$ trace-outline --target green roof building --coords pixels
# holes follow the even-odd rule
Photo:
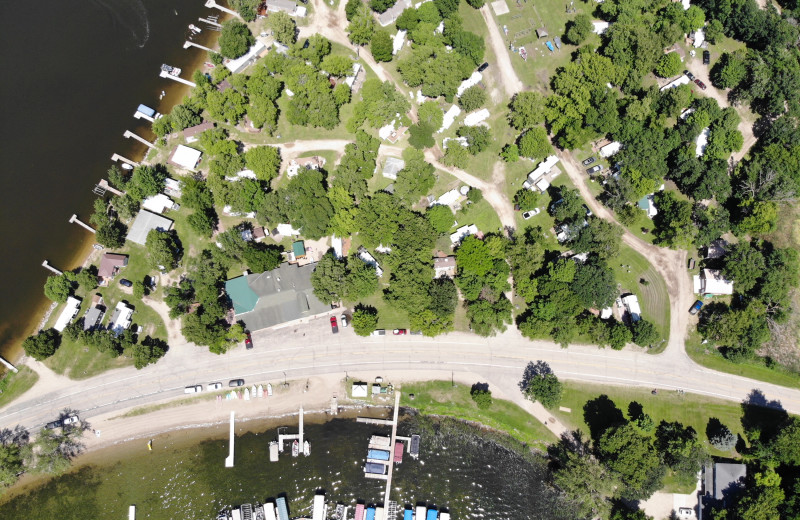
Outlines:
[[[247,276],[241,276],[225,282],[225,289],[233,304],[235,314],[240,314],[249,312],[254,310],[258,302],[259,297],[248,283]]]
[[[292,249],[295,259],[300,259],[305,257],[306,252],[303,241],[297,241],[292,244]]]

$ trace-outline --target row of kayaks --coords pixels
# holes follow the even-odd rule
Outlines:
[[[272,384],[268,383],[265,390],[264,385],[258,385],[257,388],[254,384],[251,388],[245,388],[244,391],[235,391],[227,392],[224,396],[224,400],[234,400],[239,399],[248,400],[265,397],[274,395],[273,394]]]

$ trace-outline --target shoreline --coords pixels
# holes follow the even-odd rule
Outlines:
[[[47,322],[58,305],[47,298],[41,290],[39,301],[32,306],[29,320],[18,327],[2,350],[2,356],[16,366],[25,363],[27,357],[22,347],[22,342],[29,336],[40,330]],[[75,243],[72,254],[68,256],[68,261],[56,267],[65,271],[87,266],[99,252],[92,247],[95,243],[93,234],[87,232],[85,238]],[[179,82],[164,80],[166,84],[161,88],[166,94],[161,100],[156,93],[155,109],[162,114],[171,111],[175,106],[181,103],[192,87]],[[123,146],[118,153],[135,161],[145,163],[150,149],[137,141],[127,139],[122,141]],[[184,53],[194,53],[193,57],[189,58],[189,64],[184,67],[183,76],[191,77],[195,70],[203,70],[207,57],[207,52],[198,48],[180,49]],[[210,48],[216,48],[220,32],[206,30],[198,36],[191,40]],[[150,140],[155,138],[148,121],[133,119],[133,123],[127,123],[133,131]],[[219,10],[213,9],[214,14],[219,14],[220,24],[231,16]],[[5,367],[1,367],[0,377],[4,377],[9,373]],[[106,177],[106,170],[97,173],[101,179]],[[109,167],[115,163],[109,160]],[[83,217],[88,222],[88,214]]]

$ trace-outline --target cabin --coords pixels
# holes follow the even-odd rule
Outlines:
[[[455,256],[451,255],[452,256],[436,257],[433,259],[434,269],[434,278],[443,278],[441,277],[453,278],[456,273],[456,260]]]
[[[732,295],[734,282],[725,279],[720,270],[710,269],[703,269],[700,274],[693,277],[694,293],[707,296],[728,295]]]
[[[392,180],[396,180],[398,172],[402,170],[405,166],[405,162],[401,159],[394,157],[386,157],[383,165],[382,172],[382,176]]]
[[[201,151],[182,145],[178,145],[169,156],[168,162],[173,165],[186,170],[194,171],[201,159],[202,155]]]
[[[465,238],[470,235],[478,236],[480,233],[476,225],[472,224],[473,225],[463,226],[457,229],[455,233],[451,234],[450,237],[451,242],[454,247],[458,245]]]
[[[98,270],[99,286],[107,286],[112,279],[117,275],[120,269],[128,265],[128,256],[126,255],[113,253],[105,253],[101,258]]]

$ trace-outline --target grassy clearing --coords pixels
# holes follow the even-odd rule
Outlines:
[[[133,365],[133,360],[125,355],[114,357],[108,353],[102,353],[91,347],[86,346],[76,341],[72,341],[68,338],[64,337],[60,346],[56,353],[43,363],[58,374],[66,375],[72,379],[77,380],[87,379],[109,370]]]
[[[455,218],[459,226],[466,225],[475,224],[479,230],[485,233],[494,232],[501,228],[500,220],[491,205],[485,199],[476,203],[462,206],[462,209],[455,213]]]
[[[546,427],[517,405],[505,400],[494,399],[490,408],[486,410],[479,409],[470,396],[470,387],[462,384],[452,384],[446,381],[433,381],[404,384],[401,405],[415,408],[426,414],[451,416],[459,419],[471,421],[505,432],[517,440],[536,447],[543,448],[557,439]],[[414,400],[410,399],[409,394],[414,394]]]
[[[38,374],[28,367],[23,365],[19,368],[17,374],[9,371],[0,381],[0,406],[4,406],[23,394],[35,384],[39,378]]]
[[[121,415],[110,418],[113,419],[117,419],[126,418],[144,415],[165,409],[173,408],[182,406],[195,404],[199,402],[214,400],[220,392],[211,393],[198,395],[181,399],[153,405],[148,405],[134,408]]]
[[[776,364],[768,367],[763,358],[756,358],[746,362],[734,363],[724,358],[714,346],[709,344],[703,345],[701,336],[694,330],[686,341],[686,352],[692,360],[707,368],[752,379],[792,388],[800,388],[800,375]]]
[[[584,407],[587,402],[601,395],[607,395],[627,418],[628,405],[634,401],[642,405],[643,411],[651,417],[656,425],[661,421],[678,421],[685,425],[692,426],[698,434],[698,438],[705,442],[707,447],[712,455],[735,457],[735,452],[721,452],[707,443],[706,428],[709,418],[716,418],[730,429],[733,433],[745,437],[741,423],[742,410],[740,404],[695,394],[679,394],[675,391],[660,391],[656,396],[646,389],[622,387],[567,381],[564,385],[564,393],[560,406],[572,409],[569,413],[558,410],[551,411],[555,416],[571,429],[579,429],[587,435],[590,431],[589,426],[584,419]]]

